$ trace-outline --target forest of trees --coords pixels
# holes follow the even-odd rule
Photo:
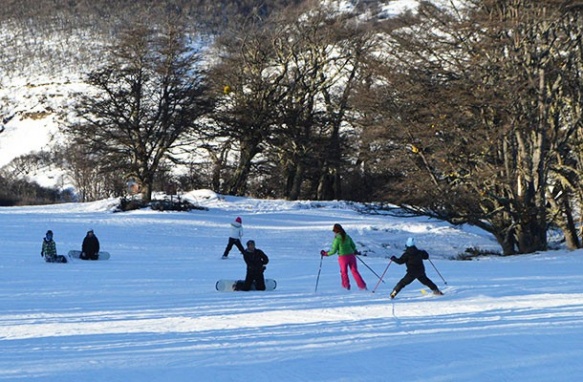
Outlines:
[[[43,35],[71,36],[63,52],[78,52],[66,62],[87,72],[86,80],[96,93],[79,97],[71,108],[76,117],[64,126],[70,138],[64,161],[85,200],[120,194],[129,179],[140,183],[143,200],[149,200],[154,190],[165,190],[170,185],[182,189],[206,187],[223,194],[281,198],[327,200],[336,199],[397,204],[410,213],[428,215],[457,224],[472,224],[494,234],[505,255],[547,250],[550,227],[561,231],[569,248],[581,248],[583,188],[583,0],[461,0],[453,2],[421,2],[418,10],[389,18],[379,16],[383,2],[355,1],[355,12],[338,12],[319,1],[137,1],[40,1],[42,13],[36,1],[4,1],[3,31],[9,28],[33,35],[41,48],[30,50],[15,40],[3,42],[2,69],[23,71],[31,61],[22,55],[36,53],[47,66],[62,67],[54,46],[43,45]],[[83,34],[91,37],[91,43],[72,49]],[[172,171],[177,166],[188,169],[177,174]],[[7,47],[22,54],[6,55]]]

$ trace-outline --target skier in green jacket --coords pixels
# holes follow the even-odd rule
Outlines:
[[[321,250],[321,256],[330,256],[338,253],[338,260],[340,267],[341,279],[342,285],[345,289],[350,290],[350,283],[348,275],[348,269],[349,267],[359,289],[366,290],[367,288],[366,284],[357,269],[356,254],[356,246],[351,237],[348,235],[340,224],[334,224],[333,229],[335,236],[333,241],[331,250],[329,251]]]

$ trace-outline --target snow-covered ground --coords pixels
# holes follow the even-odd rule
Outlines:
[[[496,243],[488,235],[469,228],[461,229],[428,219],[403,219],[359,214],[343,203],[287,202],[233,198],[221,199],[206,191],[189,194],[210,210],[185,213],[136,212],[119,214],[109,212],[109,202],[34,207],[0,208],[0,380],[5,381],[354,381],[578,381],[583,373],[583,252],[556,251],[525,256],[481,258],[477,261],[452,261],[448,259],[469,247],[496,249]],[[422,293],[425,288],[417,281],[405,288],[393,302],[387,297],[392,287],[404,275],[405,267],[392,264],[376,293],[341,289],[336,257],[323,258],[317,293],[315,289],[320,260],[319,250],[330,247],[333,223],[341,223],[367,255],[361,259],[379,275],[389,263],[386,256],[399,255],[408,236],[415,236],[418,246],[429,250],[433,263],[447,281],[447,286],[428,261],[427,274],[446,293],[442,298]],[[220,293],[213,288],[217,279],[244,277],[244,262],[234,248],[229,260],[220,259],[233,218],[242,216],[246,239],[255,239],[271,260],[265,275],[278,281],[276,291]],[[78,248],[88,228],[93,228],[111,259],[97,262],[73,261],[67,264],[46,264],[40,256],[41,239],[47,229],[53,229],[60,254]],[[359,261],[359,269],[372,291],[379,279]]]

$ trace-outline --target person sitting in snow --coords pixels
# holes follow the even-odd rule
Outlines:
[[[264,272],[269,261],[268,256],[260,249],[256,249],[254,240],[250,240],[246,243],[247,247],[243,254],[247,269],[246,277],[244,281],[239,283],[235,286],[235,290],[249,291],[255,282],[255,290],[263,291],[266,289],[264,276]]]
[[[240,217],[237,217],[234,222],[231,223],[231,231],[228,242],[227,246],[222,257],[223,259],[227,259],[230,251],[234,244],[238,248],[242,255],[245,251],[241,243],[241,239],[243,235],[243,231],[242,220]]]
[[[79,259],[88,260],[98,260],[98,253],[100,249],[100,244],[98,239],[95,235],[93,230],[91,228],[87,233],[83,241],[82,246],[82,252]]]
[[[423,260],[429,259],[429,255],[426,251],[418,249],[416,246],[413,238],[408,238],[405,251],[400,258],[393,256],[392,255],[391,260],[399,265],[406,264],[407,271],[405,276],[396,284],[390,295],[391,299],[395,298],[399,291],[416,279],[428,287],[437,295],[444,295],[438,288],[426,275]]]
[[[41,257],[45,257],[44,258],[46,262],[57,263],[66,263],[67,261],[66,257],[61,255],[57,255],[56,243],[53,239],[53,234],[52,230],[48,230],[43,240],[41,251]]]

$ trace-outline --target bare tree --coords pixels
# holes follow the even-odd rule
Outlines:
[[[456,223],[474,224],[492,233],[500,243],[505,254],[524,253],[547,249],[547,227],[553,219],[547,208],[553,165],[581,123],[581,115],[573,105],[580,101],[567,94],[576,77],[565,62],[566,56],[574,53],[580,62],[580,35],[574,38],[572,27],[568,33],[564,27],[580,23],[577,9],[561,7],[564,2],[552,1],[497,0],[493,1],[465,1],[462,8],[440,8],[426,3],[420,8],[418,17],[403,18],[401,26],[391,31],[387,49],[391,54],[370,88],[379,107],[384,109],[382,129],[377,129],[379,114],[369,120],[370,131],[386,142],[382,146],[390,153],[388,166],[400,169],[396,198],[401,203],[412,205],[422,211]]]
[[[150,25],[143,23],[132,25],[123,35],[118,44],[111,48],[111,59],[101,68],[92,72],[87,80],[95,89],[96,95],[86,95],[80,100],[77,111],[82,120],[68,128],[76,143],[105,163],[105,167],[110,171],[120,171],[127,178],[133,178],[140,183],[143,201],[150,202],[155,175],[162,162],[168,158],[172,150],[186,143],[180,139],[196,128],[196,120],[210,109],[205,94],[204,79],[200,71],[197,47],[189,44],[188,36],[175,21],[164,25]]]
[[[276,24],[259,22],[253,19],[234,25],[222,35],[215,48],[220,61],[214,66],[211,76],[215,93],[217,98],[216,107],[212,117],[214,124],[205,132],[208,141],[223,142],[223,147],[235,150],[238,157],[231,176],[225,182],[224,190],[228,194],[241,195],[245,193],[248,179],[254,159],[263,149],[266,140],[271,133],[275,120],[275,110],[282,97],[281,81],[285,77],[275,61],[275,52],[272,48],[274,37],[279,30]]]
[[[239,160],[228,189],[229,193],[242,193],[255,160],[260,153],[264,163],[256,162],[260,177],[268,180],[277,195],[296,200],[300,196],[323,199],[340,197],[345,151],[351,155],[351,150],[346,150],[346,130],[341,130],[348,122],[349,102],[353,84],[359,74],[363,52],[370,48],[370,36],[359,23],[352,22],[351,15],[336,14],[315,1],[311,2],[304,7],[289,9],[266,20],[251,20],[228,35],[219,49],[222,59],[213,76],[216,89],[220,89],[221,82],[229,88],[227,94],[221,95],[222,105],[214,117],[220,136],[232,138],[226,142],[236,142],[239,149]]]

